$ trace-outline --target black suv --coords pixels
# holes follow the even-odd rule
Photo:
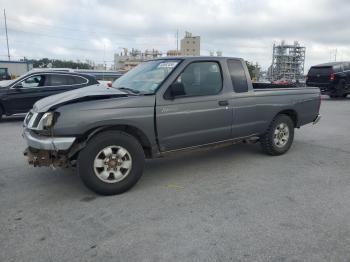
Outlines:
[[[0,121],[3,115],[10,115],[28,112],[33,106],[36,101],[45,97],[70,90],[80,88],[91,85],[98,84],[97,80],[91,75],[66,71],[46,70],[40,71],[32,71],[14,80],[4,81],[0,81]]]
[[[306,83],[307,86],[318,87],[321,89],[321,93],[328,95],[332,98],[341,97],[346,97],[350,92],[350,62],[334,62],[330,63],[327,63],[314,66],[311,67],[308,73]]]

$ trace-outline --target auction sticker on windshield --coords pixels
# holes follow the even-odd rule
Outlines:
[[[162,62],[164,63],[160,63],[158,66],[158,68],[173,68],[179,63],[177,62]]]

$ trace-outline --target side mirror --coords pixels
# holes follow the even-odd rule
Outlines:
[[[184,85],[182,83],[176,82],[172,84],[171,83],[169,90],[170,88],[170,94],[169,92],[170,97],[174,98],[178,96],[182,96],[186,95],[185,88],[184,90]]]
[[[19,89],[23,88],[22,83],[19,83],[14,86],[15,89]]]

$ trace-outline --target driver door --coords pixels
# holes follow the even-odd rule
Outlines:
[[[233,113],[226,96],[224,92],[224,86],[222,76],[221,67],[218,62],[210,61],[190,63],[177,78],[174,83],[178,86],[182,86],[183,93],[169,98],[165,98],[157,101],[156,112],[156,120],[159,143],[162,151],[168,151],[191,147],[213,143],[230,139]]]

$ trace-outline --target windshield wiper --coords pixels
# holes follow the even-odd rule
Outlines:
[[[140,94],[140,92],[141,91],[137,90],[131,88],[123,87],[118,87],[120,88],[116,88],[123,91],[128,91],[130,94],[130,92],[134,94]]]

